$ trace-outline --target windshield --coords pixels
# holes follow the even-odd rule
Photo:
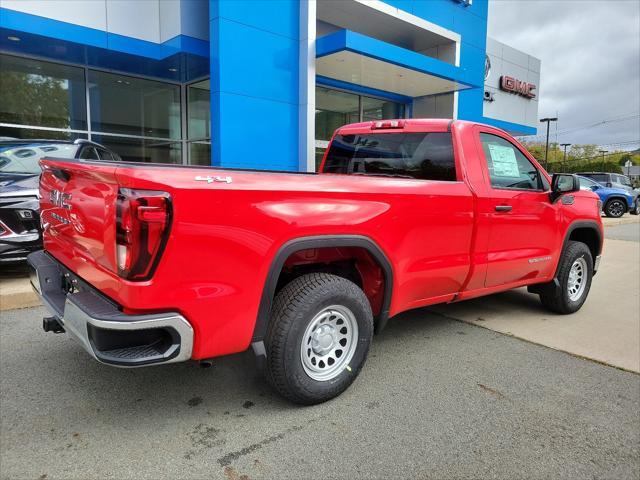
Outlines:
[[[61,143],[59,144],[52,143],[40,144],[28,143],[16,145],[14,142],[8,145],[0,144],[0,173],[23,174],[27,174],[36,175],[40,173],[39,160],[46,156],[62,158],[74,158],[78,148],[78,145]]]

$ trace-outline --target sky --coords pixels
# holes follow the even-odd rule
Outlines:
[[[489,36],[540,59],[542,63],[539,91],[539,118],[558,116],[557,126],[551,123],[550,141],[558,139],[560,143],[585,144],[598,144],[608,150],[630,150],[640,147],[640,0],[489,0]],[[539,140],[543,141],[547,126],[541,123],[538,129]]]

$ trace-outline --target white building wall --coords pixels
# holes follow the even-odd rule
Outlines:
[[[100,30],[107,30],[107,20],[105,0],[89,1],[65,0],[0,0],[0,7],[12,10],[48,18]]]
[[[208,0],[34,0],[0,0],[0,7],[107,32],[156,43],[161,43],[180,35],[186,35],[208,41]]]
[[[525,125],[538,128],[538,100],[540,93],[540,60],[493,39],[487,37],[487,55],[491,64],[489,75],[485,80],[485,90],[493,94],[494,102],[483,101],[483,115],[487,117]],[[535,98],[531,99],[501,90],[499,84],[502,75],[510,76],[519,80],[528,82],[536,85]]]
[[[140,39],[156,43],[160,43],[160,0],[149,0],[132,2],[131,0],[106,0],[107,20],[107,30],[112,33]],[[88,2],[98,4],[99,2]]]

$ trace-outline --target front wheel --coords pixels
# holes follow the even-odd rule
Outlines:
[[[586,300],[590,289],[593,273],[593,258],[590,250],[585,243],[570,241],[560,260],[556,277],[560,287],[544,289],[540,295],[541,301],[545,307],[557,313],[564,314],[574,313],[580,309]]]
[[[626,210],[626,205],[622,200],[618,199],[612,199],[607,202],[604,209],[605,215],[608,217],[618,218],[623,216]]]
[[[296,403],[309,405],[324,402],[337,396],[347,389],[357,376],[366,360],[373,333],[373,318],[370,305],[363,291],[351,281],[338,276],[322,273],[314,273],[295,278],[277,294],[271,313],[269,326],[265,342],[267,356],[266,369],[267,380],[283,396]]]
[[[640,197],[635,199],[634,205],[630,212],[633,215],[640,215]]]

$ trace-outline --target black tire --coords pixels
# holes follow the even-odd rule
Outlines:
[[[629,212],[633,215],[640,215],[640,198],[636,198],[633,208]]]
[[[627,209],[626,203],[622,199],[615,198],[608,200],[605,205],[604,210],[606,217],[619,218],[623,216]]]
[[[543,290],[540,294],[540,298],[543,305],[551,311],[561,314],[570,314],[579,310],[586,300],[589,292],[593,275],[593,257],[587,245],[581,242],[570,241],[563,253],[559,263],[556,278],[559,284],[559,288],[555,288],[551,287]],[[582,281],[585,282],[582,292],[578,298],[571,298],[569,290],[569,278],[572,266],[582,258],[584,262],[584,276]]]
[[[339,395],[349,387],[359,373],[366,360],[372,339],[374,327],[373,318],[369,302],[363,291],[354,283],[342,277],[323,273],[312,273],[296,278],[284,287],[277,295],[270,313],[270,320],[265,342],[267,357],[265,372],[268,381],[281,395],[295,403],[307,405],[317,404],[331,399]],[[335,306],[346,309],[353,314],[350,321],[357,323],[357,334],[352,339],[353,349],[349,348],[351,359],[337,371],[334,378],[321,381],[312,378],[305,369],[301,347],[307,329],[318,317],[323,312],[332,311],[328,307]],[[334,361],[338,365],[346,362],[346,355],[342,360]]]

